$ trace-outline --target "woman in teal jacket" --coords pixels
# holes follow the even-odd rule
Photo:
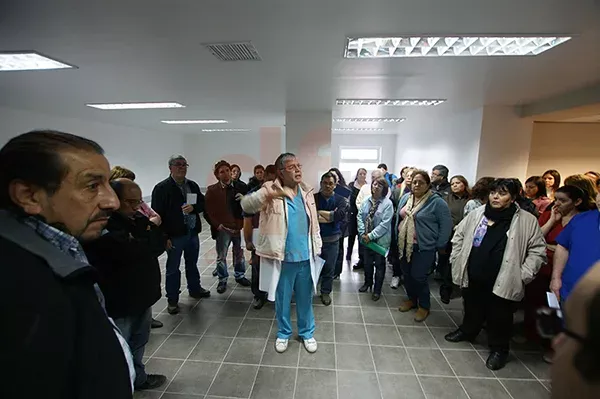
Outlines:
[[[397,219],[398,248],[401,266],[403,271],[408,299],[398,308],[402,312],[406,312],[414,308],[418,308],[415,317],[415,321],[422,322],[428,317],[430,308],[430,292],[428,280],[428,271],[435,262],[436,252],[444,253],[452,232],[453,224],[449,207],[443,198],[438,194],[432,192],[430,187],[431,183],[428,173],[422,170],[413,172],[412,192],[403,196],[399,201]]]
[[[362,206],[357,219],[358,225],[358,231],[361,242],[365,244],[374,243],[388,250],[391,242],[391,223],[393,216],[393,204],[387,197],[389,186],[384,177],[379,177],[372,182],[371,189],[372,196],[365,201]],[[386,262],[386,255],[378,253],[367,247],[364,248],[364,284],[358,291],[365,292],[373,287],[373,275],[375,269],[375,284],[372,296],[373,301],[378,301],[381,295],[381,291],[385,274]]]

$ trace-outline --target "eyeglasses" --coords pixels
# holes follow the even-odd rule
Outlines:
[[[131,206],[137,206],[142,204],[143,202],[143,200],[131,199],[125,199],[121,201],[124,202],[130,205]]]
[[[564,325],[564,321],[559,313],[560,311],[557,309],[546,307],[542,307],[536,311],[536,324],[538,333],[542,338],[551,339],[562,332],[569,337],[572,338],[581,343],[585,343],[586,339],[580,335],[569,330]]]
[[[187,163],[175,163],[171,164],[171,166],[183,168],[185,168],[189,167],[189,164]]]
[[[285,167],[280,169],[281,170],[285,170],[289,172],[297,171],[301,171],[302,169],[302,165],[300,164],[292,164],[294,165],[289,165]]]

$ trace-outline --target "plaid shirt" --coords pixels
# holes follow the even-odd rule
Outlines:
[[[45,223],[34,217],[29,217],[23,220],[24,224],[30,227],[45,240],[49,242],[62,252],[67,254],[79,262],[89,266],[87,258],[79,241],[72,236],[61,231]],[[122,335],[120,331],[116,326],[111,318],[106,315],[111,324],[120,344],[126,359],[128,367],[132,389],[136,376],[132,355],[128,343]],[[104,310],[104,297],[98,285],[94,283],[94,287],[99,301]]]

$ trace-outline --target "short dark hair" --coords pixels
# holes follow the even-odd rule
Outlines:
[[[574,185],[566,185],[557,189],[555,193],[562,193],[566,195],[574,202],[580,199],[582,201],[580,205],[575,208],[579,211],[583,212],[591,210],[596,206],[595,202],[591,202],[589,196],[586,191],[579,187]]]
[[[329,170],[330,172],[334,171],[338,178],[335,180],[337,180],[337,184],[343,186],[343,187],[347,187],[347,182],[346,182],[344,177],[340,170],[338,168],[333,167]]]
[[[69,171],[69,166],[62,161],[61,153],[67,151],[85,151],[103,155],[104,151],[100,145],[93,141],[73,134],[51,130],[39,130],[22,134],[11,139],[0,151],[0,209],[10,208],[15,206],[10,197],[9,188],[11,182],[18,180],[35,185],[46,191],[49,195],[53,195],[60,187],[63,180]]]
[[[556,170],[550,169],[552,170],[548,170],[541,176],[544,177],[549,174],[550,175],[554,178],[554,184],[552,188],[555,190],[559,188],[561,183],[561,177],[560,173]]]
[[[432,170],[435,170],[441,173],[439,174],[446,179],[448,179],[449,174],[449,170],[446,166],[442,165],[437,165],[433,167]]]
[[[275,175],[277,174],[277,170],[275,166],[276,165],[270,164],[266,166],[265,170],[265,174],[271,174]]]
[[[520,194],[519,184],[515,181],[519,179],[505,178],[496,178],[490,185],[490,193],[492,192],[505,191],[509,193],[513,199],[517,199]]]
[[[490,187],[491,183],[496,179],[492,177],[481,177],[475,184],[472,188],[471,193],[472,197],[481,201],[487,201],[490,191]]]
[[[214,169],[213,171],[215,176],[217,176],[218,172],[221,167],[227,167],[231,169],[232,166],[226,161],[224,160],[220,160],[215,164]]]
[[[380,163],[377,167],[377,169],[385,169],[387,172],[388,168],[387,165],[384,163]]]
[[[257,170],[263,170],[264,172],[265,168],[263,165],[257,164],[259,165],[256,165],[253,169],[254,174]]]
[[[331,178],[335,181],[333,182],[337,182],[336,176],[333,173],[329,172],[325,172],[321,177],[321,182],[326,179]]]
[[[431,183],[431,178],[428,172],[424,170],[414,170],[412,175],[413,181],[415,176],[419,175],[423,177],[427,184],[428,185],[432,184]]]
[[[387,195],[389,191],[389,185],[387,181],[384,177],[378,177],[371,183],[371,187],[376,181],[378,184],[378,185],[382,186],[382,198],[385,198]]]
[[[241,167],[237,164],[232,164],[230,167],[231,171],[232,170],[235,168],[237,168],[239,171],[238,179],[241,179],[242,173]]]
[[[533,183],[535,184],[537,188],[537,192],[535,198],[535,199],[546,196],[547,195],[545,182],[542,176],[531,176],[526,180],[525,184],[529,183]]]

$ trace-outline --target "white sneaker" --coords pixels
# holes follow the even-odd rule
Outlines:
[[[307,339],[303,340],[304,346],[306,350],[310,353],[315,353],[317,350],[317,341],[313,338],[309,338],[311,339]]]
[[[400,277],[396,276],[394,276],[391,281],[390,286],[393,289],[397,289],[399,287],[400,283]]]
[[[277,338],[275,344],[275,348],[276,352],[281,353],[285,352],[287,349],[289,341],[288,339],[283,339]]]

